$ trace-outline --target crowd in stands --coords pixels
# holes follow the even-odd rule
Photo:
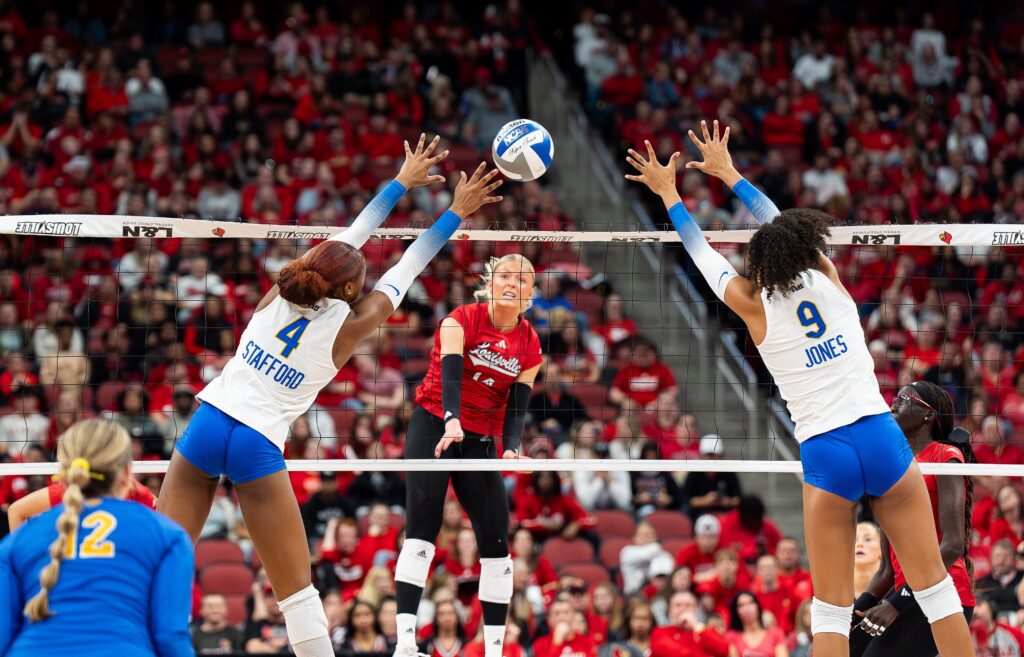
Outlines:
[[[525,50],[536,38],[519,0],[459,12],[455,3],[402,3],[393,13],[365,2],[340,5],[171,3],[163,15],[128,0],[105,7],[77,5],[69,12],[0,0],[0,212],[7,214],[118,214],[312,226],[343,226],[398,169],[404,140],[437,133],[453,154],[441,168],[450,183],[406,195],[386,225],[422,227],[447,206],[456,172],[480,162],[499,126],[526,111]],[[781,206],[814,205],[856,222],[1018,220],[1024,212],[1024,135],[1020,129],[1021,23],[1012,16],[998,26],[949,24],[949,16],[921,16],[919,26],[820,17],[818,31],[783,37],[767,22],[757,35],[710,9],[697,21],[661,7],[668,15],[583,13],[573,35],[594,121],[625,144],[651,137],[661,153],[688,147],[681,137],[698,118],[715,117],[731,126],[736,164]],[[758,497],[745,492],[734,473],[509,473],[516,580],[506,656],[558,657],[566,646],[586,657],[742,654],[744,650],[808,654],[810,585],[797,540],[780,534]],[[82,240],[8,235],[0,237],[0,444],[5,462],[50,461],[59,434],[78,419],[103,413],[128,427],[139,459],[165,459],[196,409],[196,392],[221,371],[261,296],[303,245],[292,240]],[[677,402],[685,373],[665,367],[610,284],[600,296],[572,245],[463,243],[437,258],[377,340],[368,342],[292,428],[289,458],[399,458],[411,410],[410,389],[422,377],[436,321],[468,298],[484,257],[521,249],[541,272],[531,317],[549,356],[532,402],[526,452],[533,458],[718,459],[725,446]],[[884,392],[919,376],[948,387],[986,462],[1024,463],[1014,439],[1024,430],[1024,380],[1016,367],[1023,292],[1015,253],[993,248],[988,254],[868,246],[839,258],[861,305]],[[396,630],[393,567],[402,540],[404,484],[400,474],[365,471],[293,474],[334,644],[341,654],[390,654]],[[193,638],[200,654],[280,652],[286,645],[284,623],[227,483],[220,488],[197,553]],[[434,570],[419,615],[424,650],[433,657],[482,657],[476,542],[456,502],[447,502]],[[1024,602],[1021,495],[1001,480],[979,480],[975,509],[975,573],[992,596],[979,606],[979,641],[1017,635],[1003,620]],[[473,221],[473,227],[556,230],[576,227],[549,188],[527,183],[504,187],[505,201]],[[709,229],[746,223],[726,190],[692,172],[679,180],[693,215]],[[42,476],[0,477],[0,509],[49,482]],[[371,278],[396,257],[401,245],[379,240],[365,248]],[[144,480],[159,495],[159,475]]]

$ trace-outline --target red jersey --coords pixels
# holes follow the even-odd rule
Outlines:
[[[729,645],[719,633],[710,627],[698,634],[691,630],[684,630],[676,626],[655,627],[651,635],[650,652],[650,657],[727,657],[729,650]]]
[[[485,651],[483,640],[479,640],[469,644],[465,648],[464,653],[465,657],[484,657]],[[525,654],[522,646],[517,643],[504,643],[502,651],[502,657],[524,657]]]
[[[535,657],[597,657],[597,648],[593,638],[588,635],[576,635],[561,644],[553,644],[553,635],[547,635],[536,640],[533,647]]]
[[[649,367],[643,368],[635,366],[631,364],[619,370],[613,380],[612,386],[620,390],[640,405],[645,407],[654,402],[662,391],[676,385],[676,380],[670,369],[658,361]]]
[[[374,554],[360,543],[351,553],[344,553],[339,549],[323,550],[321,557],[325,562],[333,564],[334,573],[338,581],[339,591],[343,600],[347,601],[355,598],[362,586],[366,576],[373,564]]]
[[[928,463],[963,462],[963,456],[959,449],[951,445],[934,442],[923,449],[916,457],[919,463]],[[965,561],[962,557],[948,570],[964,607],[975,607],[975,599],[972,591],[971,582],[966,569]],[[932,508],[939,541],[941,544],[942,536],[939,519],[936,475],[926,475],[924,477]],[[890,556],[894,572],[895,581],[894,588],[899,588],[907,582],[894,550],[890,547]]]
[[[710,553],[705,553],[701,552],[699,547],[695,542],[686,545],[681,548],[676,556],[676,567],[686,566],[690,568],[692,574],[695,576],[714,570],[714,553],[719,549],[718,546]]]
[[[156,509],[157,499],[147,487],[143,483],[133,479],[132,486],[124,499],[137,502],[151,509]],[[58,481],[50,484],[47,488],[51,508],[62,503],[65,488],[62,482]]]
[[[509,332],[500,332],[491,321],[487,304],[482,302],[459,306],[447,316],[456,320],[464,329],[464,365],[462,381],[462,397],[461,424],[464,430],[484,435],[501,436],[508,394],[521,372],[542,364],[540,340],[527,320],[521,318],[518,324]],[[416,390],[415,402],[436,417],[443,417],[441,383],[440,340],[435,338],[428,371],[422,383]]]

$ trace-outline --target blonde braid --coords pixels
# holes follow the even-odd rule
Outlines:
[[[90,478],[88,470],[76,463],[65,472],[66,489],[62,500],[64,508],[57,521],[58,536],[49,547],[51,561],[42,570],[40,574],[41,590],[25,604],[24,613],[32,622],[43,620],[52,615],[48,607],[48,593],[56,585],[60,572],[61,563],[74,543],[80,515],[84,504],[83,488],[89,484]]]
[[[48,606],[48,594],[57,583],[60,574],[61,562],[74,552],[78,526],[86,495],[100,495],[108,492],[116,482],[118,474],[131,462],[131,438],[122,426],[108,420],[90,419],[75,423],[60,436],[58,448],[58,459],[62,465],[65,490],[62,501],[64,508],[56,522],[58,535],[49,548],[50,561],[40,572],[41,589],[25,606],[23,612],[31,622],[41,621],[53,615]]]

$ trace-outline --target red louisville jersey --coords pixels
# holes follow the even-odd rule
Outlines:
[[[516,326],[506,332],[499,331],[492,323],[486,303],[474,303],[458,307],[449,314],[464,330],[464,365],[462,381],[462,395],[461,424],[463,429],[475,433],[494,436],[501,436],[509,390],[522,371],[528,370],[542,363],[540,340],[527,320],[521,318]],[[417,388],[415,401],[433,415],[443,418],[440,353],[440,339],[436,336],[430,358],[429,369],[421,385]]]
[[[143,482],[132,479],[132,484],[125,497],[126,500],[137,502],[148,508],[155,509],[156,507],[157,499]],[[65,489],[61,481],[57,481],[50,484],[47,489],[51,508],[62,503]]]

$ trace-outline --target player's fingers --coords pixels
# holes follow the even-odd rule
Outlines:
[[[688,135],[691,140],[696,147],[703,153],[705,145],[695,133],[692,129],[688,131]]]
[[[703,136],[705,143],[710,144],[711,142],[711,137],[709,133],[706,120],[701,120],[701,128]]]
[[[627,161],[633,168],[642,173],[644,169],[643,165],[638,161],[630,157],[626,157]]]
[[[701,171],[705,171],[704,162],[692,161],[686,163],[685,168],[690,169],[696,169]]]
[[[713,131],[714,139],[716,142],[720,141],[719,124],[717,119],[713,121]]]
[[[416,150],[416,154],[422,154],[425,141],[425,133],[421,133],[417,146]]]
[[[440,136],[436,135],[427,145],[424,151],[424,153],[427,157],[431,156],[434,151],[438,145],[440,140]]]
[[[503,196],[486,196],[481,199],[483,205],[496,203],[503,200]]]
[[[438,163],[444,160],[449,154],[449,150],[445,150],[439,154],[429,159],[428,162],[429,165],[433,165]]]
[[[489,184],[499,173],[498,169],[493,169],[478,179],[477,184],[481,186],[485,186]]]
[[[406,156],[407,159],[413,157],[413,154],[410,148],[409,142],[405,139],[404,144],[404,145]]]
[[[731,129],[730,126],[726,126],[725,130],[722,137],[722,143],[725,147],[728,143],[729,138]]]
[[[634,175],[626,174],[624,177],[628,180],[642,182],[643,178],[643,176]]]
[[[481,176],[483,171],[486,169],[486,162],[481,162],[473,173],[470,179],[472,183],[473,182],[477,182]]]
[[[446,180],[445,176],[441,175],[433,175],[428,178],[429,183],[442,183]]]
[[[673,153],[669,160],[668,164],[668,168],[674,169],[676,165],[676,161],[677,161],[681,154],[677,151],[678,152]]]
[[[488,194],[498,188],[503,184],[503,180],[500,179],[488,185],[481,190],[484,195]]]
[[[645,140],[645,145],[647,150],[648,156],[648,162],[656,162],[657,160],[653,147],[649,140]]]

